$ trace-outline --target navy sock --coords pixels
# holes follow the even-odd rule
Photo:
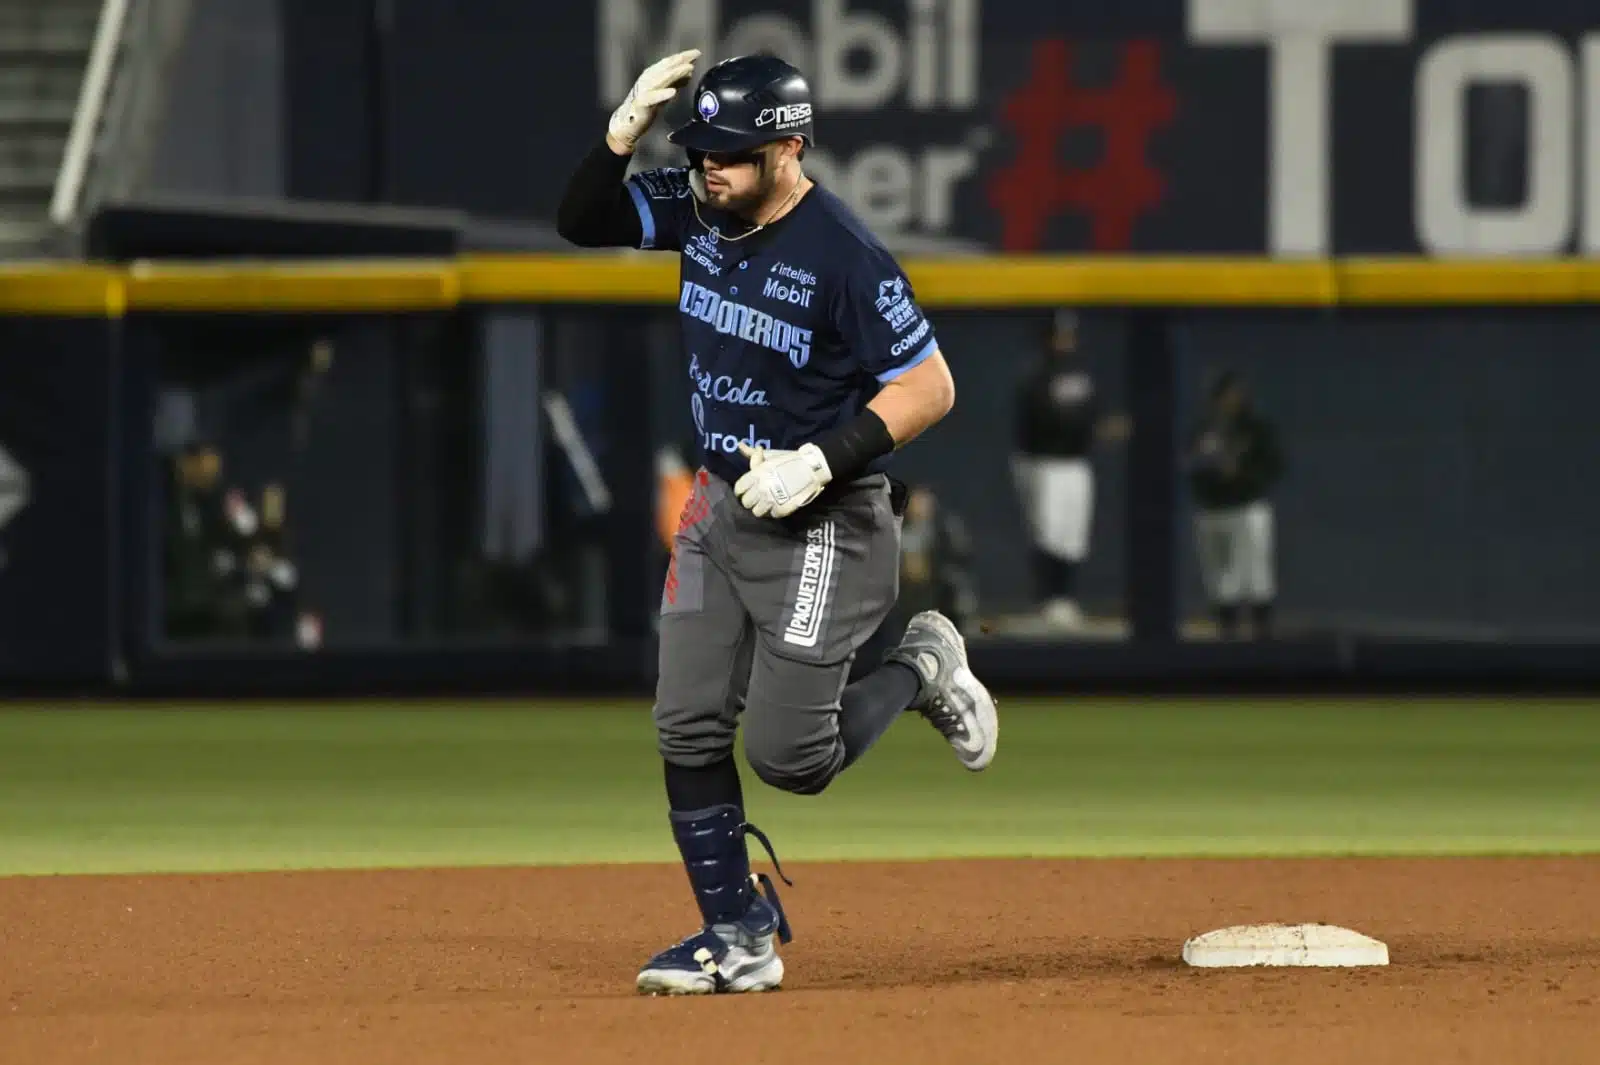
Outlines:
[[[1222,638],[1228,640],[1236,639],[1240,614],[1239,606],[1235,604],[1220,604],[1215,607],[1219,631]]]
[[[730,754],[722,760],[706,766],[687,767],[664,761],[666,791],[671,809],[679,812],[704,810],[724,806],[733,806],[743,811],[742,787],[735,758]]]
[[[1032,564],[1036,599],[1040,604],[1054,596],[1058,578],[1055,556],[1040,548],[1035,547],[1032,553]]]
[[[1074,561],[1062,558],[1054,558],[1055,567],[1053,593],[1054,598],[1071,599],[1075,597],[1077,565]]]
[[[920,689],[920,678],[912,668],[898,662],[888,662],[872,673],[846,688],[841,697],[839,728],[845,751],[842,769],[851,765],[883,735],[899,715],[914,704]]]

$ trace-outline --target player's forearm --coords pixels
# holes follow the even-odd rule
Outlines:
[[[608,136],[606,142],[591,149],[570,177],[557,213],[557,231],[565,240],[582,247],[637,247],[641,236],[641,227],[637,211],[624,185],[630,156],[616,152]]]
[[[885,384],[856,418],[814,442],[826,461],[833,480],[850,480],[870,466],[873,461],[907,443],[942,419],[954,405],[954,383],[941,354],[935,351],[930,357]]]

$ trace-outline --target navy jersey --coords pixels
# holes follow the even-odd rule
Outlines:
[[[706,226],[697,219],[686,169],[658,169],[633,175],[626,184],[641,218],[641,248],[681,252],[681,272],[678,304],[691,390],[691,411],[704,467],[731,482],[749,469],[738,443],[793,450],[855,417],[884,383],[927,359],[937,348],[934,333],[897,261],[838,198],[818,184],[779,222],[740,240],[723,239],[720,232],[743,233],[746,224],[700,204]],[[885,455],[869,469],[881,470],[888,460]]]
[[[1037,369],[1026,378],[1018,394],[1018,449],[1026,454],[1076,458],[1087,457],[1093,448],[1096,426],[1102,414],[1094,379],[1087,364],[1079,357],[1064,358],[1047,356]]]

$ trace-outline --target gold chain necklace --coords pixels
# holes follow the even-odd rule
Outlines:
[[[769,217],[767,222],[758,224],[745,232],[733,237],[723,235],[718,227],[708,225],[700,214],[698,197],[691,195],[691,201],[697,219],[703,227],[710,232],[716,241],[733,242],[744,239],[762,230],[774,222],[783,211],[797,198],[804,181],[803,175],[796,182],[790,194]]]

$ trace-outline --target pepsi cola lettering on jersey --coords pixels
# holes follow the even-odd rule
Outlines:
[[[641,220],[641,247],[679,253],[681,278],[677,309],[691,384],[690,409],[704,466],[730,484],[749,469],[738,443],[793,450],[854,418],[885,382],[909,370],[937,350],[936,338],[896,260],[841,201],[820,183],[808,191],[785,217],[753,234],[733,241],[725,235],[748,233],[748,224],[705,205],[688,198],[648,196],[646,188],[675,189],[680,178],[643,179],[635,174],[629,186]],[[875,473],[892,461],[887,455],[869,468]]]
[[[766,407],[768,403],[765,390],[756,387],[753,378],[747,377],[739,384],[729,375],[716,376],[702,369],[698,355],[692,355],[688,373],[698,393],[703,397],[720,402],[743,406]]]
[[[756,386],[753,378],[747,377],[740,383],[728,375],[716,375],[702,369],[698,355],[691,355],[689,373],[694,389],[690,399],[691,414],[702,451],[730,455],[737,452],[739,443],[743,442],[753,447],[772,447],[771,439],[758,436],[757,426],[748,423],[743,435],[710,431],[707,427],[707,401],[741,407],[765,407],[769,406],[765,390]]]
[[[804,367],[810,358],[812,331],[795,325],[748,306],[725,299],[715,292],[693,282],[684,281],[679,306],[680,311],[712,326],[718,333],[740,339],[785,354],[796,368]]]

